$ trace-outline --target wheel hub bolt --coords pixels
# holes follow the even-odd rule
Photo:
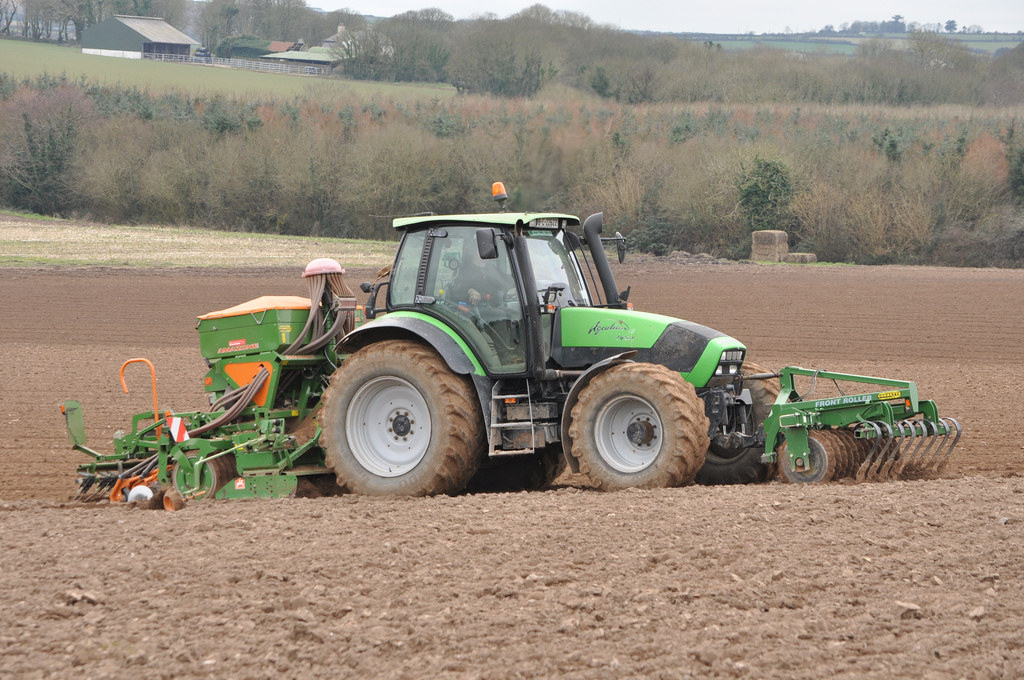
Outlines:
[[[655,437],[655,429],[652,423],[646,420],[635,420],[628,425],[626,435],[630,442],[636,446],[641,446],[650,445]]]
[[[390,419],[391,425],[389,429],[398,437],[405,437],[410,433],[413,422],[409,417],[407,412],[398,412],[394,417]]]

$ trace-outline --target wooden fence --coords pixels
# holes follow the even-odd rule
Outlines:
[[[330,72],[330,68],[322,66],[263,61],[244,59],[209,57],[202,57],[167,54],[144,54],[142,59],[191,64],[205,66],[217,66],[256,71],[300,75],[327,76]]]

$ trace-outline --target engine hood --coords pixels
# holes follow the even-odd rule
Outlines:
[[[551,358],[564,369],[582,368],[626,349],[638,349],[637,361],[657,363],[679,372],[696,385],[703,386],[712,375],[724,350],[746,349],[740,342],[723,333],[699,324],[659,314],[610,308],[566,307],[558,310],[554,324],[551,351]]]

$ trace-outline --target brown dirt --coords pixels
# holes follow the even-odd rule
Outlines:
[[[579,477],[564,477],[551,491],[420,499],[330,498],[191,504],[181,513],[67,503],[79,454],[69,450],[58,405],[66,397],[83,400],[91,445],[103,449],[133,413],[152,408],[147,370],[130,366],[126,396],[116,376],[123,359],[144,355],[157,364],[161,408],[199,409],[204,402],[194,316],[264,294],[306,294],[305,282],[293,271],[0,270],[4,323],[0,329],[0,426],[0,677],[368,677],[935,677],[1021,677],[1024,673],[1024,478],[1024,429],[1017,390],[1024,382],[1024,271],[924,268],[820,267],[694,264],[668,259],[633,261],[619,268],[620,285],[632,284],[635,306],[702,322],[744,340],[756,362],[774,368],[789,364],[916,380],[922,394],[966,426],[961,445],[943,480],[867,484],[785,485],[595,492]],[[349,280],[372,279],[369,269]]]

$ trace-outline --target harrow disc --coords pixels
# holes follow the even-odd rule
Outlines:
[[[868,440],[855,438],[855,430],[844,428],[832,431],[835,437],[846,447],[848,454],[848,465],[839,477],[842,478],[852,478],[858,469],[864,462],[871,448],[871,444]]]
[[[786,452],[787,448],[785,442],[779,453],[779,464],[780,478],[786,481],[796,483],[821,483],[829,481],[834,478],[837,462],[837,445],[828,432],[822,430],[808,433],[809,456],[809,466],[805,469],[792,470]]]

